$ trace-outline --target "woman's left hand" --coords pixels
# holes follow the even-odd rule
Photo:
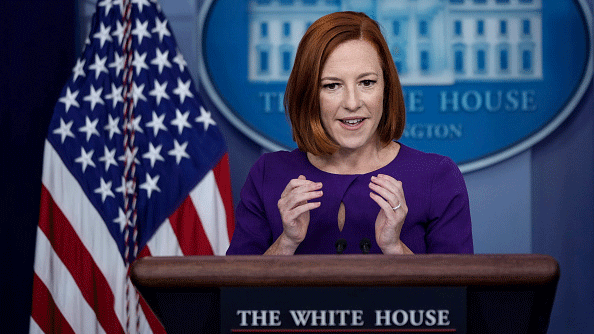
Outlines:
[[[372,191],[369,196],[380,206],[380,211],[376,219],[375,226],[375,230],[376,242],[384,254],[412,254],[411,250],[400,240],[400,234],[408,211],[401,182],[396,180],[392,177],[384,174],[379,174],[376,176],[372,176],[369,187]]]

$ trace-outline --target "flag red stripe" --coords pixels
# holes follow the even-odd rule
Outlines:
[[[163,326],[156,316],[150,308],[145,299],[141,296],[140,297],[139,302],[146,319],[151,329],[154,334],[166,334],[166,332]]]
[[[33,302],[31,316],[40,328],[46,333],[64,333],[62,334],[75,333],[64,317],[55,303],[49,291],[41,279],[34,273],[33,282]]]
[[[35,292],[33,309],[47,331],[119,333],[136,328],[144,332],[165,333],[163,326],[141,295],[136,304],[136,295],[129,285],[128,267],[128,248],[121,250],[125,239],[142,235],[148,246],[139,245],[139,257],[152,255],[223,255],[234,229],[234,219],[228,154],[216,161],[225,148],[223,137],[213,123],[196,118],[196,123],[205,122],[206,128],[185,123],[186,131],[197,145],[213,145],[204,150],[200,147],[188,148],[188,152],[195,152],[196,157],[172,155],[162,157],[163,165],[151,159],[149,180],[149,167],[135,163],[135,157],[145,157],[146,145],[138,146],[134,136],[159,147],[178,146],[175,135],[145,137],[142,127],[151,125],[147,122],[153,105],[160,105],[162,97],[170,101],[163,111],[170,116],[184,101],[204,117],[211,115],[204,111],[185,65],[164,67],[147,58],[147,63],[158,65],[159,75],[167,82],[188,85],[174,97],[162,96],[143,97],[131,104],[131,88],[150,86],[158,81],[149,66],[139,66],[136,72],[129,56],[124,67],[93,72],[92,59],[104,59],[123,47],[131,57],[144,39],[140,35],[136,46],[129,45],[132,36],[116,39],[93,38],[123,21],[154,24],[163,15],[156,1],[142,5],[129,3],[118,10],[105,2],[97,3],[96,15],[102,25],[89,33],[89,43],[77,63],[74,74],[63,89],[63,95],[56,104],[44,151],[44,166],[35,269],[35,277],[43,292]],[[125,150],[122,163],[106,162],[105,169],[89,161],[94,151],[103,149],[111,155],[122,145]],[[147,38],[143,44],[149,51],[161,48],[182,58],[171,33],[168,41],[161,32],[159,38]],[[99,90],[111,81],[113,104],[99,101],[82,102],[81,92]],[[134,235],[116,232],[119,223],[124,224],[124,218],[135,222]],[[196,182],[196,186],[189,193],[177,195],[180,182]],[[137,182],[142,182],[142,174],[146,175],[146,183],[131,188],[126,180],[136,170]],[[175,176],[162,174],[170,171],[169,163],[174,157],[179,169]],[[143,187],[159,180],[157,176],[163,176],[152,200],[153,189]],[[176,211],[168,218],[152,214],[154,206],[160,206],[154,213]],[[195,168],[185,170],[180,158],[189,159]],[[102,131],[91,131],[89,122],[108,130],[108,136]],[[123,168],[124,174],[109,172],[112,164]],[[32,311],[31,320],[33,332],[40,329]],[[74,105],[80,117],[69,117],[67,113]],[[216,169],[207,172],[201,180],[196,178],[211,167],[216,162]],[[161,130],[174,130],[173,126],[160,125]],[[110,114],[109,126],[104,127],[105,117]],[[63,326],[54,322],[63,322],[70,329],[60,330]],[[35,304],[40,297],[46,298],[41,305]],[[115,107],[124,102],[124,112]],[[125,85],[123,93],[114,86]],[[143,219],[137,220],[137,212],[143,213]],[[120,196],[112,191],[126,190]],[[53,319],[53,313],[59,313],[58,319]],[[98,141],[89,140],[96,134]],[[105,106],[96,109],[97,102]],[[126,191],[133,188],[132,195]],[[97,162],[97,155],[91,160]],[[78,132],[86,132],[86,137]]]
[[[143,247],[139,253],[138,254],[137,259],[139,259],[143,257],[150,256],[151,256],[151,253],[148,247],[148,245],[144,247]]]
[[[97,320],[107,333],[124,332],[123,328],[114,310],[115,298],[105,277],[74,230],[61,210],[56,204],[45,186],[42,183],[41,202],[39,228],[43,231],[57,255],[68,269],[79,288],[84,298],[97,315]],[[117,261],[121,259],[113,259]]]
[[[219,191],[221,197],[225,208],[227,220],[227,229],[229,240],[231,240],[233,234],[234,228],[234,220],[233,201],[230,174],[229,160],[228,153],[225,153],[217,165],[213,168],[213,172],[215,176],[215,178]]]
[[[177,237],[181,249],[184,255],[215,255],[203,227],[199,217],[190,197],[188,195],[183,203],[178,208],[169,218],[173,230]]]

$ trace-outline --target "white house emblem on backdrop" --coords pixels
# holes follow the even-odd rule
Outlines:
[[[299,41],[310,24],[320,17],[331,12],[347,10],[365,12],[379,23],[389,46],[402,83],[407,113],[407,122],[402,142],[418,149],[450,156],[466,172],[491,165],[530,147],[550,133],[569,116],[583,95],[592,77],[592,17],[587,12],[585,0],[376,0],[206,0],[199,17],[200,80],[209,96],[229,121],[250,138],[268,150],[291,149],[295,147],[283,108],[284,91]]]
[[[449,85],[466,80],[489,81],[542,80],[542,1],[460,1],[430,0],[422,1],[408,0],[404,1],[316,1],[306,7],[306,2],[294,1],[290,4],[274,1],[251,1],[248,8],[249,18],[249,82],[287,81],[298,44],[309,24],[326,13],[345,10],[363,11],[378,21],[383,29],[383,33],[389,45],[403,85]],[[292,14],[306,9],[306,14]]]

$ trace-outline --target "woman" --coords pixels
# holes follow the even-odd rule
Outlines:
[[[236,211],[236,228],[227,254],[266,254],[357,253],[363,252],[393,254],[434,253],[473,253],[473,247],[467,190],[460,171],[451,159],[434,154],[423,153],[395,141],[401,137],[405,123],[405,111],[400,83],[389,49],[376,22],[363,13],[339,12],[324,16],[310,26],[299,44],[294,65],[285,93],[285,108],[290,119],[297,150],[264,154],[252,167],[241,193],[241,200]]]

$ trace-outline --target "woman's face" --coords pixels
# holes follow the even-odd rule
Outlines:
[[[321,75],[320,106],[322,123],[327,132],[339,145],[341,150],[355,150],[371,148],[376,148],[379,140],[377,133],[377,128],[383,112],[383,103],[384,81],[382,68],[378,54],[372,44],[363,40],[350,40],[339,45],[329,56],[323,67]]]

